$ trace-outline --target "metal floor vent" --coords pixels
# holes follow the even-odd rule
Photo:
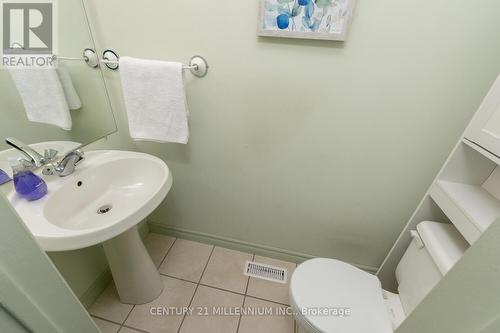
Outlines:
[[[244,275],[252,277],[262,279],[274,282],[286,284],[287,280],[287,269],[285,268],[277,267],[260,263],[255,262],[247,261],[245,267]]]

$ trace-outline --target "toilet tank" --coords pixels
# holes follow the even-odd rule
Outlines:
[[[469,245],[453,225],[428,221],[424,221],[417,225],[417,231],[412,231],[412,240],[396,269],[396,278],[398,282],[398,288],[400,301],[407,316],[463,255]]]

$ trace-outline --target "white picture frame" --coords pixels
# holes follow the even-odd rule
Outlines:
[[[347,35],[352,19],[355,4],[355,0],[288,0],[284,1],[272,0],[260,0],[258,20],[258,36],[323,40],[344,41],[347,39]]]

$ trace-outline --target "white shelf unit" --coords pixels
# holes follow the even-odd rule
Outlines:
[[[500,159],[495,155],[468,141],[463,138],[457,145],[427,192],[380,268],[377,274],[386,290],[397,291],[397,283],[394,276],[396,267],[410,242],[410,231],[416,229],[416,225],[423,221],[433,221],[445,223],[452,223],[467,241],[471,245],[477,240],[486,229],[500,217]]]
[[[481,235],[496,219],[500,217],[500,201],[492,195],[484,188],[480,186],[447,181],[438,180],[432,186],[429,192],[430,196],[434,200],[469,243],[473,244]]]
[[[384,289],[391,291],[397,291],[397,282],[395,278],[395,270],[411,240],[409,234],[421,221],[451,222],[471,246],[494,223],[500,220],[500,75],[493,86],[481,104],[479,108],[434,181],[406,225],[379,269],[377,275],[381,281]]]

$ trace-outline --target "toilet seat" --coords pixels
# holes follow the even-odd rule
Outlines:
[[[392,323],[384,299],[380,282],[377,277],[346,263],[332,259],[318,258],[309,260],[298,266],[292,276],[290,283],[290,302],[299,322],[313,332],[324,333],[368,333],[393,333]],[[335,313],[335,309],[340,310],[350,310],[350,315],[342,317]]]

